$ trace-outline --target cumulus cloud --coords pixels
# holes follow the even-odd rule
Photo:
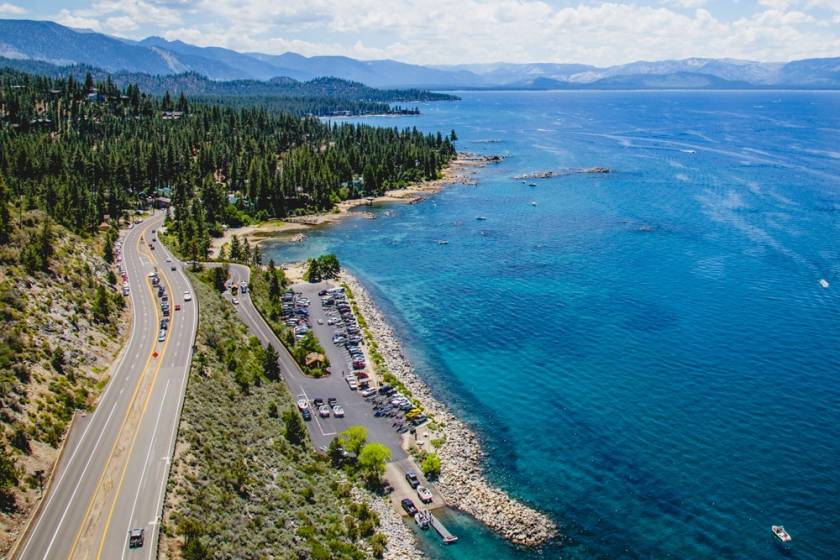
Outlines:
[[[704,0],[663,0],[639,5],[628,0],[598,1],[560,4],[545,0],[397,0],[264,0],[93,0],[90,8],[66,12],[66,16],[98,19],[109,29],[136,35],[149,32],[205,46],[222,46],[239,50],[278,53],[289,50],[306,54],[342,54],[362,58],[395,58],[411,62],[440,64],[465,62],[530,61],[582,62],[605,65],[644,59],[681,58],[695,56],[780,60],[820,56],[835,56],[840,53],[839,0],[753,0],[752,9],[737,10],[737,16],[729,16]]]
[[[73,13],[66,9],[62,9],[55,18],[55,21],[68,27],[80,29],[91,29],[97,31],[101,31],[101,26],[99,20],[95,18],[86,17]]]
[[[22,15],[28,11],[22,7],[9,3],[0,3],[0,14],[7,15]]]

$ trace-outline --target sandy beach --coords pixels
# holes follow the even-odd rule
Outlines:
[[[502,160],[497,156],[483,156],[462,151],[443,171],[440,178],[421,182],[405,188],[387,191],[380,197],[351,199],[340,202],[331,212],[292,217],[283,220],[270,220],[259,224],[227,229],[222,237],[211,239],[211,257],[217,255],[220,248],[229,243],[234,234],[242,241],[247,240],[252,246],[268,238],[295,233],[299,234],[298,240],[303,240],[306,231],[312,228],[336,222],[348,216],[351,211],[361,206],[394,203],[414,204],[450,185],[457,184],[475,184],[474,174],[478,168]]]

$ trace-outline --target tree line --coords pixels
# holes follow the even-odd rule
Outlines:
[[[5,69],[0,72],[0,174],[6,178],[8,199],[26,209],[42,209],[56,221],[78,233],[92,232],[106,217],[117,218],[160,199],[174,208],[174,229],[182,251],[204,258],[210,236],[220,235],[223,224],[236,225],[253,221],[327,210],[346,198],[377,195],[413,181],[435,178],[455,153],[450,136],[425,134],[415,130],[332,123],[257,107],[237,107],[195,102],[184,95],[156,97],[143,93],[135,84],[120,88],[109,78],[97,83],[90,74],[83,80],[37,76]]]

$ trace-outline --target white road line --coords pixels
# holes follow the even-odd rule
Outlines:
[[[44,555],[44,559],[49,557],[49,553],[54,543],[60,528],[68,512],[78,490],[83,480],[85,480],[85,474],[91,461],[96,454],[96,450],[105,432],[104,428],[100,433],[94,445],[94,451],[88,458],[83,469],[59,521],[58,525],[48,545],[48,547]],[[110,419],[116,409],[116,401],[105,421],[106,426],[110,424]]]
[[[126,532],[126,538],[125,543],[128,544],[128,530],[133,524],[134,517],[136,506],[142,486],[151,453],[154,446],[160,420],[170,381],[167,380],[160,402],[159,410],[156,417],[152,438],[144,460],[140,478],[130,512],[129,521],[130,525]],[[128,546],[123,546],[122,558],[124,558]],[[130,456],[127,460],[130,460]]]
[[[30,535],[28,540],[19,557],[24,558],[27,550],[39,528],[44,516],[44,512],[48,510],[51,503],[62,483],[91,427],[95,422],[96,416],[109,394],[115,383],[109,382],[99,400],[99,404],[94,411],[82,435],[76,445],[72,454],[54,487],[51,490],[49,498]],[[117,377],[128,354],[128,349],[134,341],[139,310],[132,291],[129,297],[132,303],[132,323],[128,339],[121,357],[117,365],[113,370],[114,374],[110,381]],[[65,515],[62,515],[61,520],[55,530],[57,534]],[[93,449],[95,449],[102,436],[101,432]],[[126,237],[127,246],[130,232]],[[78,489],[78,482],[73,493]],[[107,420],[102,432],[108,424]],[[113,414],[114,406],[109,416]],[[50,545],[55,540],[54,535]],[[66,515],[66,508],[64,514]]]

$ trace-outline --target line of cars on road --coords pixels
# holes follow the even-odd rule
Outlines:
[[[128,278],[126,266],[122,258],[122,250],[123,244],[121,238],[114,243],[114,253],[115,263],[118,265],[120,274],[122,279],[121,291],[123,296],[128,296],[130,292],[130,286]]]
[[[169,297],[167,294],[165,286],[162,285],[156,269],[149,273],[149,277],[153,287],[157,289],[157,293],[162,314],[162,318],[160,322],[160,329],[158,339],[159,343],[165,341],[169,324],[171,309]],[[183,296],[185,302],[191,301],[192,297],[190,291],[184,291]],[[181,309],[181,304],[174,304],[174,310],[177,311]]]

